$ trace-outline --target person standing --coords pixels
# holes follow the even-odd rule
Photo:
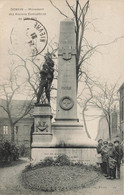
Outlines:
[[[116,170],[117,174],[116,178],[119,179],[120,179],[120,169],[121,161],[123,157],[123,149],[120,144],[119,140],[115,140],[114,143],[115,148],[115,152],[116,166]]]
[[[97,148],[96,148],[98,156],[97,154],[97,163],[100,164],[101,169],[102,173],[104,170],[103,169],[103,165],[101,153],[101,149],[103,146],[103,140],[101,139],[99,139],[98,142]]]
[[[115,149],[113,143],[110,142],[108,145],[108,164],[107,162],[108,175],[107,179],[111,179],[111,180],[115,179],[116,164],[116,162]]]
[[[108,175],[107,162],[108,164],[108,141],[104,141],[103,144],[103,145],[101,148],[102,162],[103,164],[102,163],[103,169],[103,173],[106,178]]]

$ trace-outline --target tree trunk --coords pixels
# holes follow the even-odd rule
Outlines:
[[[111,119],[109,115],[109,120],[108,124],[109,130],[109,138],[111,142]]]
[[[88,131],[86,122],[85,117],[84,111],[82,111],[82,113],[84,125],[85,130],[88,137],[88,138],[92,138],[91,137]]]
[[[11,130],[11,142],[14,142],[15,141],[14,136],[14,125],[12,124],[10,124]]]
[[[78,68],[76,63],[76,91],[78,95]]]

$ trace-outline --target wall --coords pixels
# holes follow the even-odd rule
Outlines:
[[[46,157],[53,157],[51,158],[56,159],[59,154],[65,154],[69,157],[72,162],[81,162],[85,164],[96,164],[97,160],[97,156],[96,149],[94,148],[32,148],[31,154],[33,162],[34,161],[39,162],[39,161],[44,159]]]
[[[16,126],[17,130],[15,128],[14,134],[15,132],[15,143],[19,146],[23,144],[25,144],[26,147],[29,147],[30,145],[30,139],[31,127],[33,123],[33,119],[29,118],[23,118],[25,119],[21,119],[15,126]],[[11,130],[10,126],[9,121],[8,119],[0,119],[0,139],[3,140],[1,139],[11,140]],[[7,125],[8,127],[8,134],[3,134],[3,126],[4,126]]]
[[[124,141],[124,83],[123,83],[119,90],[120,94],[120,126],[122,138]]]

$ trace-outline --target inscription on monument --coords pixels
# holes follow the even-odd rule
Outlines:
[[[83,148],[83,149],[81,148],[77,149],[67,148],[66,150],[60,149],[53,149],[51,148],[48,152],[48,149],[44,149],[44,152],[42,151],[39,156],[42,156],[42,160],[43,159],[47,157],[51,157],[55,160],[58,156],[60,154],[65,154],[69,157],[72,162],[81,162],[85,164],[95,164],[96,162],[96,149],[92,149],[92,152],[91,149],[87,149]],[[91,158],[88,157],[90,156]]]
[[[71,87],[69,86],[64,86],[66,87],[62,87],[62,90],[71,90]]]

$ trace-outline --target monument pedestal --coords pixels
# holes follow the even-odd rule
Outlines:
[[[35,154],[34,151],[32,154],[34,162],[33,162],[34,164],[40,162],[40,161],[45,159],[46,157],[50,157],[54,159],[55,160],[58,156],[58,155],[62,154],[60,155],[64,154],[68,156],[71,162],[75,163],[79,162],[85,164],[89,164],[87,165],[93,164],[95,165],[97,161],[97,155],[96,148],[36,148],[35,150]]]
[[[37,104],[39,105],[35,105],[34,110],[34,114],[33,112],[34,118],[34,131],[32,137],[32,148],[42,147],[47,145],[48,144],[52,141],[52,137],[51,122],[52,116],[51,112],[51,108],[50,105],[46,104]]]
[[[92,148],[96,147],[97,144],[96,141],[93,140],[88,138],[86,133],[83,129],[83,125],[79,123],[79,122],[75,120],[76,121],[70,120],[56,120],[52,125],[52,130],[55,142],[56,142],[56,146],[61,147],[63,146],[69,148],[67,147],[78,148]],[[53,144],[53,141],[52,142]]]

